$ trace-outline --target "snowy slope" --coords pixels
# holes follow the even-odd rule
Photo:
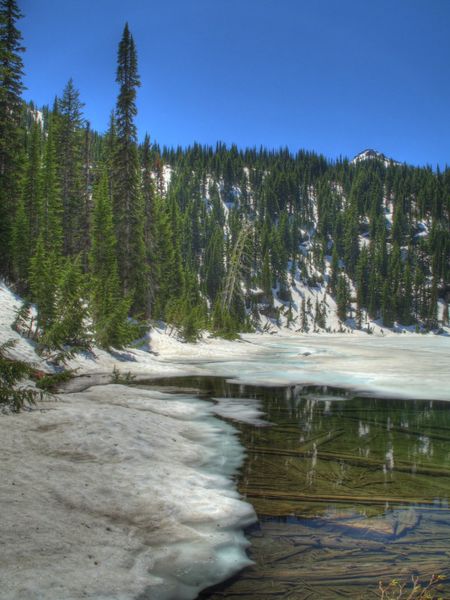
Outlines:
[[[352,164],[356,164],[363,161],[370,160],[378,160],[382,161],[385,166],[387,167],[391,165],[397,165],[401,164],[399,162],[387,157],[382,153],[372,149],[366,149],[355,156],[351,162]]]
[[[257,320],[254,324],[257,331],[273,333],[287,331],[294,331],[298,333],[318,332],[331,333],[350,333],[360,331],[370,334],[388,335],[392,333],[416,333],[416,326],[406,326],[396,322],[393,327],[387,328],[380,319],[374,320],[369,317],[366,310],[361,311],[360,323],[356,322],[357,311],[355,283],[347,277],[347,281],[351,294],[348,319],[343,323],[338,316],[336,300],[331,294],[327,286],[331,271],[331,256],[324,257],[326,265],[323,272],[316,267],[313,256],[313,247],[318,219],[316,190],[311,186],[308,191],[313,204],[313,222],[310,228],[303,232],[306,239],[299,247],[299,251],[305,259],[308,278],[303,280],[298,268],[293,276],[288,265],[286,275],[288,290],[291,300],[287,301],[280,299],[277,288],[273,290],[275,312],[262,306]],[[207,178],[208,186],[217,186],[226,220],[224,228],[225,238],[229,233],[228,218],[235,203],[225,199],[223,181],[215,181],[210,174]],[[386,167],[402,164],[377,151],[368,148],[357,155],[351,162],[355,164],[368,160],[381,160]],[[449,320],[449,308],[442,300],[438,307],[438,323],[441,331],[450,334]],[[392,230],[394,218],[394,202],[386,195],[383,199],[383,207],[387,229]],[[421,221],[416,222],[417,231],[416,238],[428,238],[430,231],[429,223]],[[370,237],[368,232],[361,232],[358,239],[360,248],[370,246]],[[325,317],[325,324],[322,328],[315,320],[317,302]],[[303,299],[308,305],[305,324],[302,323],[301,309]],[[232,188],[233,197],[237,202],[242,195],[242,191],[237,185]],[[249,296],[259,295],[262,291],[248,289],[242,284],[242,291]],[[249,182],[245,193],[251,198],[252,192]],[[344,197],[344,190],[336,188],[335,192]],[[248,183],[249,172],[248,168],[244,167],[244,172]],[[204,202],[209,205],[209,194],[205,193]],[[310,282],[311,277],[319,283],[312,286]],[[368,226],[368,219],[364,225]]]

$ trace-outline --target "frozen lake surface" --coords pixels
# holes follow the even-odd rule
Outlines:
[[[218,352],[211,362],[206,354],[193,358],[183,357],[183,361],[195,374],[220,375],[241,383],[272,386],[297,384],[324,385],[350,389],[364,395],[385,397],[450,400],[450,337],[429,335],[393,335],[385,336],[324,334],[307,336],[262,336],[253,334],[242,336],[248,347],[247,355],[242,356],[242,344],[236,344],[236,361],[231,355],[221,358]],[[174,355],[173,362],[178,361]]]

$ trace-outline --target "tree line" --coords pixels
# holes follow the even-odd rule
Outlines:
[[[32,331],[44,348],[88,348],[93,342],[105,348],[121,347],[139,335],[139,321],[162,320],[179,329],[186,339],[195,339],[202,328],[229,337],[256,326],[262,313],[277,319],[280,301],[292,315],[292,286],[299,282],[311,287],[321,285],[337,302],[339,318],[344,322],[352,312],[358,327],[366,317],[379,318],[387,327],[396,322],[433,328],[438,326],[438,301],[445,301],[449,290],[450,214],[450,168],[443,171],[369,160],[353,164],[346,160],[331,161],[312,152],[255,148],[243,149],[219,143],[214,148],[196,144],[187,148],[166,148],[152,142],[147,134],[140,143],[136,126],[136,97],[140,83],[135,40],[126,24],[118,48],[116,78],[119,94],[105,135],[92,130],[83,113],[84,105],[72,79],[51,106],[38,108],[23,101],[22,37],[17,25],[21,15],[16,0],[0,0],[0,273],[28,300],[17,320],[23,325],[33,318],[29,302],[38,308]],[[314,307],[318,327],[325,327],[323,305]],[[296,310],[300,315],[309,310],[306,301]]]

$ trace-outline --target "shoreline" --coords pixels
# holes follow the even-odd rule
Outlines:
[[[184,376],[217,376],[248,385],[329,385],[376,396],[450,400],[450,338],[445,336],[394,335],[380,336],[338,334],[288,335],[246,334],[241,342],[210,339],[187,345],[157,331],[150,338],[151,349],[129,349],[111,354],[97,349],[93,355],[80,355],[68,363],[79,375],[65,386],[64,393],[28,412],[0,417],[2,481],[0,492],[1,576],[5,600],[82,600],[147,600],[158,590],[157,600],[195,598],[199,590],[226,579],[248,563],[243,529],[256,518],[252,507],[241,499],[232,479],[245,455],[232,425],[216,418],[213,404],[184,393],[176,395],[110,383],[113,367],[143,380]],[[14,310],[12,293],[0,317],[0,340],[19,339],[13,354],[29,362],[40,362],[30,341],[20,337],[10,327]],[[242,406],[236,403],[235,418],[242,418]],[[229,407],[225,407],[225,418],[231,418]]]

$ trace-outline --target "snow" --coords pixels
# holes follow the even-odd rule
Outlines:
[[[174,395],[146,389],[109,384],[113,367],[142,379],[184,375],[222,376],[241,384],[300,386],[309,384],[341,387],[365,395],[450,401],[450,336],[404,334],[370,335],[361,334],[297,334],[284,328],[275,335],[246,334],[234,342],[205,337],[199,344],[186,344],[170,336],[164,327],[151,329],[148,346],[109,354],[96,348],[95,354],[79,356],[68,365],[84,376],[72,381],[71,392],[41,403],[38,408],[18,415],[0,416],[2,482],[0,486],[1,518],[0,522],[2,599],[61,600],[95,599],[124,600],[148,597],[160,600],[195,598],[199,590],[229,576],[249,563],[242,528],[256,519],[252,507],[240,499],[232,479],[244,456],[233,426],[222,419],[267,425],[257,400],[218,398],[210,402],[196,399],[188,391]],[[34,352],[33,345],[10,329],[19,301],[3,284],[0,288],[0,341],[16,338],[15,356],[47,367]],[[325,291],[320,287],[310,292],[312,299]],[[298,282],[298,302],[305,291]]]
[[[30,109],[30,113],[35,122],[42,128],[44,127],[44,120],[43,113],[41,110],[35,109]]]
[[[269,425],[269,422],[263,419],[264,412],[262,412],[260,403],[254,399],[232,398],[215,398],[215,404],[212,409],[213,413],[225,418],[251,424],[258,427]]]
[[[22,306],[22,299],[14,294],[4,283],[0,281],[0,345],[11,339],[15,340],[16,345],[10,352],[11,357],[14,358],[39,365],[39,368],[46,370],[42,360],[35,352],[32,342],[22,337],[11,328],[16,316],[16,311]]]
[[[223,368],[224,374],[241,383],[263,385],[287,385],[304,384],[341,387],[357,392],[363,395],[450,401],[450,336],[394,334],[386,336],[337,334],[298,335],[269,337],[252,335],[244,335],[245,339],[258,345],[259,353],[244,370],[240,369],[237,376]],[[267,354],[261,351],[263,347]]]
[[[377,159],[383,162],[384,166],[388,167],[392,165],[399,165],[400,163],[392,159],[387,158],[384,154],[379,152],[372,149],[368,149],[361,152],[355,156],[351,162],[351,164],[356,164],[362,161]]]
[[[65,395],[56,403],[44,402],[39,411],[2,418],[2,484],[0,491],[2,514],[0,529],[2,544],[0,571],[3,599],[59,599],[91,598],[96,600],[131,599],[147,591],[153,599],[194,598],[200,589],[229,576],[250,563],[244,550],[248,545],[240,529],[256,520],[252,507],[240,500],[230,477],[243,461],[243,453],[232,427],[211,417],[208,404],[191,398],[114,385],[93,387],[86,392]]]
[[[162,173],[164,189],[167,194],[168,189],[169,189],[173,174],[173,170],[170,165],[163,164],[163,168]]]

